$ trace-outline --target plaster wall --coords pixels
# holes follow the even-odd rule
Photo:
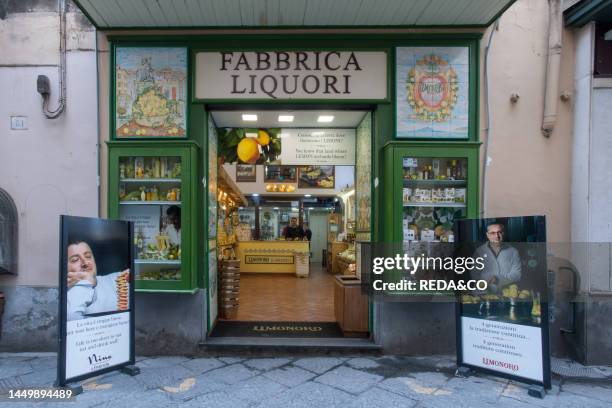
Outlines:
[[[489,156],[488,181],[486,191],[487,204],[484,213],[485,217],[531,215],[545,215],[547,219],[547,239],[553,242],[561,242],[570,240],[570,195],[573,104],[559,101],[557,123],[550,138],[544,137],[540,131],[542,120],[548,45],[548,1],[519,0],[504,13],[499,23],[499,30],[494,33],[489,58],[489,84],[491,123],[489,135]],[[573,75],[574,49],[572,32],[563,29],[559,93],[573,90]],[[481,104],[480,117],[482,142],[487,137],[484,106],[484,89],[481,87]],[[482,63],[491,27],[485,34],[481,43]],[[517,103],[510,103],[511,93],[518,93],[520,97]],[[480,157],[484,164],[484,145]]]
[[[58,270],[59,214],[98,216],[97,161],[97,94],[96,59],[93,28],[88,24],[84,24],[80,13],[68,12],[67,20],[68,41],[67,46],[67,106],[65,112],[55,120],[45,119],[41,106],[41,98],[36,89],[37,75],[49,76],[52,90],[50,101],[51,109],[56,109],[59,92],[59,75],[57,65],[59,61],[59,14],[47,9],[29,12],[8,12],[0,22],[0,89],[4,90],[0,103],[0,186],[12,196],[17,207],[19,226],[19,263],[17,276],[0,275],[0,286],[57,286]],[[26,116],[28,130],[10,130],[10,116]]]

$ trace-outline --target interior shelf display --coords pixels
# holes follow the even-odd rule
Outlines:
[[[404,157],[402,161],[403,181],[402,199],[404,207],[403,222],[403,241],[429,241],[450,242],[454,241],[453,224],[456,218],[465,217],[467,182],[467,161],[463,158]]]
[[[413,144],[393,143],[386,146],[385,151],[390,164],[386,171],[388,176],[392,181],[393,194],[396,198],[393,203],[388,203],[389,209],[395,214],[393,223],[389,225],[389,235],[395,242],[453,242],[455,237],[453,230],[455,221],[460,218],[477,216],[478,145],[471,143],[442,143],[435,147]]]
[[[194,219],[191,213],[194,209],[193,200],[195,178],[190,170],[195,163],[195,147],[190,144],[177,144],[171,145],[167,142],[109,142],[110,162],[109,213],[111,217],[134,222],[134,271],[137,290],[160,291],[192,291],[195,287],[195,272],[194,247],[196,238],[193,234],[194,228],[188,220]]]

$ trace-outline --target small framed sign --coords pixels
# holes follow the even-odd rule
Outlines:
[[[236,164],[236,182],[256,182],[256,164]]]

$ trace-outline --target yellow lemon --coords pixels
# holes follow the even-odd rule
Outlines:
[[[269,144],[270,140],[270,135],[264,130],[259,130],[258,133],[257,141],[261,146],[265,146]]]
[[[246,137],[240,141],[237,147],[237,155],[240,160],[244,163],[255,164],[258,159],[260,155],[259,150],[259,146],[257,142],[254,138],[250,138]]]

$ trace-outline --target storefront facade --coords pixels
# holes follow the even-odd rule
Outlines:
[[[479,23],[451,26],[441,20],[431,20],[434,27],[421,23],[421,27],[396,26],[392,27],[348,26],[331,28],[295,27],[191,29],[177,25],[153,32],[124,24],[106,25],[92,12],[90,18],[97,22],[99,134],[100,158],[99,217],[119,217],[119,198],[120,157],[163,156],[182,156],[189,170],[181,175],[183,200],[189,199],[183,213],[189,213],[183,237],[182,277],[171,285],[141,281],[136,300],[137,349],[142,353],[194,353],[207,344],[214,345],[208,334],[215,319],[211,306],[212,280],[208,261],[211,251],[209,186],[212,167],[216,164],[209,154],[209,111],[216,106],[233,107],[290,107],[361,108],[372,112],[370,239],[375,242],[400,241],[404,238],[402,177],[406,158],[461,158],[467,160],[465,217],[477,217],[484,211],[491,215],[546,214],[549,218],[549,236],[558,241],[568,240],[569,188],[563,181],[570,149],[567,142],[569,115],[559,117],[558,138],[546,140],[539,135],[540,78],[530,77],[531,73],[544,69],[543,46],[537,41],[535,54],[523,55],[524,43],[532,37],[545,38],[546,5],[534,11],[519,1],[511,10],[522,19],[532,14],[538,17],[526,35],[503,18],[497,52],[493,56],[491,99],[486,100],[483,89],[486,40],[491,32],[490,23],[513,2],[497,2],[498,10]],[[116,50],[122,48],[178,48],[186,51],[184,133],[163,137],[121,136],[115,114],[118,106],[117,90],[122,87],[117,71]],[[396,56],[424,48],[433,49],[459,48],[468,51],[461,84],[468,91],[464,99],[467,122],[460,137],[438,137],[417,135],[398,121],[398,101],[409,103],[405,92],[408,84],[397,81],[409,71]],[[372,303],[369,312],[369,343],[389,352],[412,354],[451,353],[455,348],[454,305],[446,303]],[[316,86],[314,79],[304,80],[308,68],[301,65],[303,97],[290,97],[275,90],[293,87],[292,77],[282,78],[284,56],[286,52],[294,64],[300,57],[312,72],[318,66],[312,55],[319,55],[319,68],[334,70],[333,78]],[[384,63],[371,71],[371,76],[384,83],[355,96],[346,96],[357,84],[344,82],[346,76],[366,69],[361,57],[368,53],[385,54]],[[488,154],[494,160],[486,195],[490,198],[485,206],[480,205],[483,193],[480,178],[485,158],[482,147],[489,126],[499,135]],[[218,74],[237,67],[240,75],[207,95]],[[198,58],[205,53],[215,54],[220,62],[215,73],[199,67]],[[261,71],[240,61],[242,53],[261,54]],[[520,89],[521,104],[511,106],[507,96]],[[493,107],[494,119],[490,124],[484,119],[487,104]],[[515,182],[528,179],[536,173],[543,183]],[[562,76],[562,89],[572,85],[565,71]],[[524,166],[517,165],[517,155],[523,155]],[[542,154],[550,160],[546,164],[540,160]],[[542,200],[528,200],[537,194]]]
[[[189,172],[183,192],[189,203],[183,203],[183,214],[188,213],[189,230],[183,232],[183,274],[180,282],[160,283],[142,280],[137,303],[139,332],[148,347],[168,347],[169,342],[175,342],[174,351],[196,348],[199,343],[207,343],[206,335],[215,322],[216,314],[211,312],[211,277],[207,260],[216,236],[211,234],[208,208],[215,205],[208,191],[213,164],[208,154],[209,110],[213,106],[253,107],[325,107],[366,108],[372,112],[371,178],[370,233],[361,234],[362,241],[380,242],[401,240],[402,230],[395,227],[402,224],[401,184],[394,183],[393,172],[401,171],[401,160],[384,156],[392,153],[416,156],[457,157],[469,158],[469,185],[465,201],[469,203],[463,216],[477,217],[478,213],[478,152],[480,144],[478,132],[479,54],[480,32],[446,34],[427,34],[292,34],[288,33],[247,35],[237,33],[222,35],[109,36],[110,64],[101,63],[100,68],[110,69],[109,100],[112,113],[117,105],[117,49],[167,47],[188,51],[186,137],[125,137],[111,112],[108,131],[102,133],[108,178],[102,182],[102,195],[108,203],[107,213],[112,219],[120,216],[118,196],[119,156],[135,157],[159,154],[180,155],[179,149],[192,151],[188,167],[183,161],[183,171]],[[461,87],[465,84],[464,107],[467,119],[465,136],[453,141],[452,137],[396,137],[396,52],[403,48],[410,50],[465,50],[466,62]],[[370,309],[370,342],[391,350],[400,350],[406,347],[423,353],[448,352],[452,347],[452,337],[440,335],[453,330],[453,304],[408,304],[386,305],[372,303]],[[398,333],[403,324],[397,325],[398,318],[409,320],[411,326],[420,327],[419,333],[408,339]],[[441,103],[455,103],[446,94],[440,93]],[[188,332],[177,333],[177,321],[180,327],[189,327]],[[185,323],[186,310],[194,320]],[[298,98],[285,93],[297,89]],[[158,342],[162,332],[170,340]],[[432,321],[440,321],[439,325],[424,324]],[[430,340],[445,337],[442,343]],[[433,84],[451,87],[450,83]]]

